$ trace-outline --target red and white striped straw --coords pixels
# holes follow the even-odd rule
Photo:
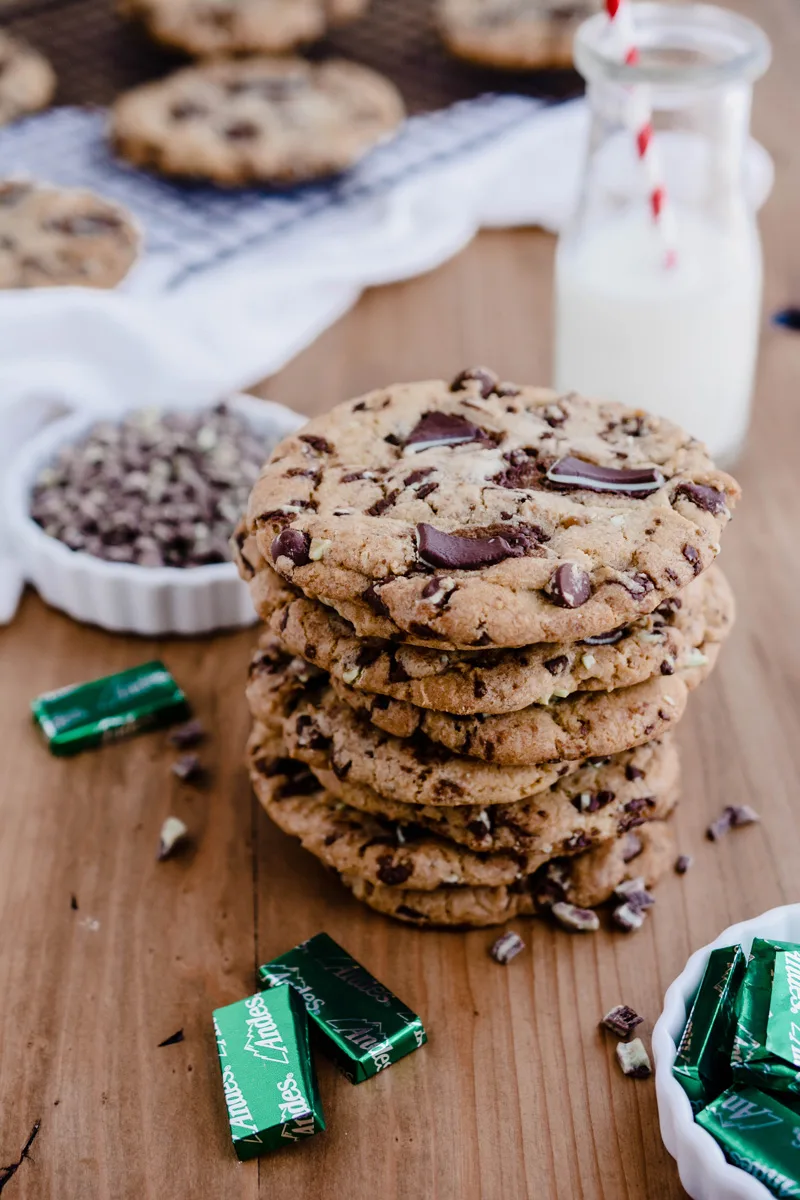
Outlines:
[[[677,260],[675,220],[668,198],[661,160],[654,142],[651,107],[644,87],[631,88],[628,121],[635,137],[637,153],[645,171],[649,187],[649,201],[653,218],[661,236],[665,251],[665,265],[672,268]],[[639,60],[630,0],[604,0],[611,30],[614,36],[618,60],[634,66]]]

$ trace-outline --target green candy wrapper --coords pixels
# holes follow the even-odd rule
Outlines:
[[[32,714],[47,739],[49,749],[55,755],[70,755],[119,737],[149,728],[167,724],[186,717],[190,711],[185,696],[161,661],[153,661],[94,681],[69,686],[40,696],[31,703]]]
[[[234,1148],[239,1159],[244,1160],[305,1139],[326,1128],[310,1051],[308,1019],[303,1005],[293,988],[286,986],[263,992],[214,1011],[213,1017],[224,1090]]]
[[[730,1085],[731,1079],[730,1057],[736,1025],[736,999],[746,969],[746,958],[740,946],[732,946],[711,951],[704,974],[690,1011],[673,1067],[673,1075],[686,1091],[695,1114]]]
[[[420,1018],[406,1007],[328,935],[321,933],[259,968],[259,981],[267,988],[289,983],[302,999],[320,1034],[323,1048],[352,1083],[359,1083],[375,1075],[425,1043],[427,1038]]]
[[[738,1001],[738,1023],[732,1051],[732,1074],[735,1083],[754,1086],[779,1094],[782,1103],[800,1107],[800,945],[755,938]]]
[[[710,1103],[696,1118],[697,1122],[711,1134],[721,1147],[728,1161],[755,1177],[777,1197],[800,1197],[800,1121],[797,1115],[774,1098],[754,1088],[733,1086]]]

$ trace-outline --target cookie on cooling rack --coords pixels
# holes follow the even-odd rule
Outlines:
[[[141,19],[150,33],[156,40],[202,57],[216,55],[247,53],[283,53],[323,37],[329,28],[345,23],[361,15],[370,0],[120,0],[122,13]]]
[[[38,52],[21,40],[0,31],[0,125],[5,125],[22,116],[44,109],[51,102],[56,86],[56,76],[48,61]]]
[[[454,55],[480,65],[513,70],[526,70],[568,67],[572,65],[572,44],[575,31],[580,22],[601,9],[601,0],[438,0],[438,22],[444,42]]]
[[[111,137],[117,152],[134,164],[170,176],[207,179],[223,186],[239,186],[261,182],[288,185],[337,174],[351,166],[398,127],[404,115],[402,99],[392,84],[379,74],[357,64],[334,59],[315,65],[300,58],[259,58],[213,61],[179,71],[163,80],[138,87],[118,99],[112,112]]]
[[[133,264],[139,251],[139,236],[132,218],[123,208],[85,190],[46,187],[26,180],[0,181],[0,288],[22,288],[68,286],[111,288],[121,281]]]

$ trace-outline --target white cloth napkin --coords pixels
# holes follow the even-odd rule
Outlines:
[[[107,409],[111,400],[122,410],[141,404],[198,405],[276,371],[353,305],[365,287],[410,277],[438,266],[464,246],[479,228],[536,224],[557,232],[576,205],[589,116],[583,100],[550,107],[521,96],[487,96],[407,121],[400,134],[340,180],[282,195],[260,191],[226,194],[210,188],[177,186],[136,172],[113,160],[106,149],[104,113],[64,107],[0,131],[0,177],[22,173],[68,186],[86,186],[128,205],[142,224],[145,254],[123,285],[112,293],[75,288],[0,293],[0,474],[17,447],[57,408]],[[23,583],[21,567],[13,561],[0,524],[0,622],[11,620]],[[750,156],[754,202],[762,201],[771,186],[771,161],[758,146]]]

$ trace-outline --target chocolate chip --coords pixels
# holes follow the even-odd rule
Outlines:
[[[564,853],[569,853],[578,852],[586,849],[592,845],[591,839],[585,833],[581,832],[566,838],[563,845]]]
[[[608,1029],[622,1039],[628,1038],[633,1031],[644,1020],[633,1009],[625,1005],[617,1005],[606,1013],[599,1024]]]
[[[649,1077],[652,1073],[652,1069],[649,1057],[641,1039],[636,1038],[629,1042],[620,1042],[616,1047],[616,1055],[624,1074],[629,1077],[641,1079]]]
[[[189,100],[175,102],[169,110],[169,114],[172,119],[176,121],[183,121],[206,116],[209,110],[205,105]]]
[[[681,875],[686,874],[693,864],[693,860],[692,856],[684,854],[680,854],[676,860],[674,869],[677,874]]]
[[[299,439],[310,446],[316,451],[321,454],[327,454],[329,455],[334,453],[334,446],[326,439],[319,436],[307,434],[300,434]]]
[[[592,646],[613,645],[620,641],[627,633],[628,627],[623,625],[611,631],[584,639],[582,644]]]
[[[674,663],[669,660],[663,660],[660,665],[660,673],[665,676],[673,675],[675,670]]]
[[[579,607],[586,603],[590,597],[592,591],[590,578],[586,571],[574,563],[567,562],[560,565],[552,575],[545,590],[552,600],[557,604],[564,607],[575,608]]]
[[[641,599],[654,590],[655,585],[652,579],[648,575],[643,572],[636,572],[630,576],[624,581],[623,585],[635,599]]]
[[[170,743],[179,748],[187,748],[202,741],[206,736],[204,727],[199,719],[193,719],[171,731],[168,737]]]
[[[402,444],[416,453],[434,447],[448,447],[473,442],[484,442],[488,439],[485,432],[460,415],[436,411],[432,411],[424,414]]]
[[[499,563],[509,558],[522,556],[525,551],[521,545],[512,543],[502,536],[486,537],[468,537],[447,533],[425,523],[417,524],[419,556],[421,560],[431,566],[451,569],[472,570]]]
[[[400,489],[394,489],[387,495],[383,497],[366,510],[366,515],[378,517],[394,505],[397,498],[400,494]]]
[[[695,506],[713,515],[717,515],[727,510],[726,498],[725,493],[710,486],[692,483],[682,483],[676,488],[675,497],[686,496]]]
[[[476,699],[482,699],[486,695],[487,689],[487,684],[482,680],[478,678],[473,680],[473,694]]]
[[[512,931],[506,931],[492,945],[489,951],[491,957],[497,962],[506,966],[511,960],[524,950],[525,944],[519,935]]]
[[[702,569],[701,557],[699,551],[693,546],[687,544],[682,547],[682,555],[693,568],[695,575],[699,574]]]
[[[437,482],[429,482],[417,490],[417,497],[420,499],[424,499],[438,489],[439,485]]]
[[[479,367],[463,370],[452,382],[450,386],[451,393],[462,390],[471,382],[478,382],[480,394],[484,398],[488,398],[497,388],[499,381],[498,377],[490,369]]]
[[[271,543],[270,552],[275,563],[281,557],[287,557],[296,566],[307,565],[310,561],[309,553],[310,539],[308,534],[299,530],[288,528],[282,531]]]
[[[543,665],[551,675],[555,676],[564,672],[569,665],[569,661],[567,655],[560,655],[545,661]]]
[[[233,123],[224,129],[224,135],[227,140],[232,141],[245,141],[257,139],[261,134],[261,129],[258,125],[250,121],[242,120]]]
[[[665,483],[664,477],[657,468],[626,469],[601,466],[569,455],[558,460],[547,472],[547,480],[563,488],[580,488],[592,491],[613,493],[635,498],[648,496],[659,490]]]
[[[749,806],[727,806],[717,820],[711,823],[706,832],[708,839],[713,841],[720,840],[730,829],[743,827],[751,824],[760,822],[760,815]]]
[[[553,904],[550,911],[561,926],[573,932],[596,932],[599,928],[599,919],[596,913],[590,909],[583,909],[564,901],[560,901]]]
[[[631,764],[627,764],[625,770],[625,776],[628,781],[633,781],[645,778],[645,772]]]
[[[428,467],[412,471],[404,480],[404,485],[409,486],[422,481],[434,472],[436,468],[432,467]]]
[[[388,886],[398,886],[406,882],[413,872],[413,867],[403,862],[396,863],[392,855],[385,855],[378,859],[378,877],[380,881]]]
[[[641,838],[638,834],[627,832],[623,846],[622,855],[624,863],[632,861],[642,853],[644,848]]]

